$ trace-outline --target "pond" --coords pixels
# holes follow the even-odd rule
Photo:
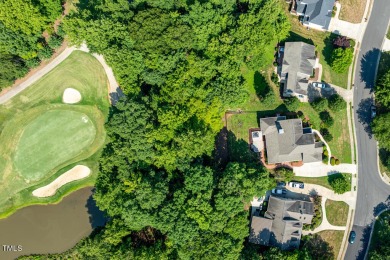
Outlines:
[[[8,218],[0,220],[0,259],[4,260],[13,259],[21,255],[51,253],[58,253],[63,252],[71,248],[81,239],[89,235],[95,227],[105,225],[105,220],[104,215],[97,207],[92,197],[93,187],[88,187],[76,191],[63,199],[59,204],[53,205],[36,205],[27,207],[19,210]]]

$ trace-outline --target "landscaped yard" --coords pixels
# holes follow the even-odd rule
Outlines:
[[[333,179],[331,178],[336,178],[341,176],[342,175],[348,179],[350,184],[351,182],[351,174],[347,173],[338,173],[327,176],[319,177],[306,177],[294,176],[294,180],[312,184],[320,185],[327,188],[332,190],[332,188],[329,183],[329,180]]]
[[[0,142],[2,146],[0,153],[0,218],[5,216],[18,208],[32,204],[42,204],[58,201],[66,194],[81,187],[92,184],[97,172],[97,154],[104,144],[105,138],[104,122],[108,111],[109,105],[107,93],[107,79],[103,68],[97,60],[89,54],[79,51],[75,51],[63,62],[34,84],[4,104],[0,106]],[[37,188],[44,186],[80,162],[93,170],[91,177],[61,187],[54,196],[40,199],[32,196],[31,192]],[[81,92],[82,100],[77,104],[70,105],[62,103],[62,96],[65,88],[73,88]]]
[[[341,201],[337,201],[329,200],[330,199],[326,200],[326,215],[328,220],[330,224],[338,226],[345,226],[347,222],[349,206],[345,202]]]
[[[340,249],[344,234],[344,231],[332,231],[328,230],[330,231],[322,231],[318,233],[321,237],[324,240],[329,243],[329,245],[333,248],[333,252],[336,260],[339,253]]]
[[[316,50],[319,57],[319,60],[322,65],[323,69],[322,76],[322,81],[336,85],[347,89],[348,79],[348,71],[344,73],[337,73],[332,70],[330,66],[330,60],[333,48],[332,41],[336,35],[328,32],[323,32],[312,29],[308,30],[306,27],[302,26],[298,20],[298,17],[289,13],[287,9],[287,3],[286,6],[286,12],[290,19],[292,26],[291,30],[290,35],[285,41],[302,41],[316,46]]]
[[[339,19],[349,22],[354,23],[361,23],[364,13],[366,5],[367,0],[339,0],[339,1],[341,5],[341,9]]]
[[[371,241],[369,247],[369,254],[370,254],[375,250],[381,251],[381,250],[380,246],[389,243],[390,235],[390,211],[389,211],[382,213],[375,221],[374,229],[372,235]]]
[[[240,108],[244,111],[239,114],[227,114],[227,127],[231,134],[234,134],[237,140],[242,140],[248,144],[249,142],[249,128],[259,128],[259,118],[267,116],[274,116],[278,113],[284,114],[288,111],[277,93],[275,93],[275,103],[271,106],[267,106],[262,103],[256,93],[254,86],[252,85],[249,92],[250,96],[247,103]],[[334,120],[334,125],[328,129],[333,136],[333,140],[329,142],[332,153],[332,155],[339,159],[341,163],[350,163],[352,162],[347,116],[346,109],[335,113],[331,111],[330,112]],[[309,103],[300,103],[298,110],[303,112],[315,129],[319,130],[321,121],[317,112],[313,109]],[[276,92],[276,87],[273,85],[272,90]],[[229,148],[233,145],[229,144]]]

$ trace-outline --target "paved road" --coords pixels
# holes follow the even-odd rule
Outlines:
[[[384,208],[389,207],[390,186],[384,183],[380,177],[377,167],[377,148],[375,139],[371,135],[369,126],[370,120],[370,106],[372,103],[372,88],[374,84],[376,65],[380,55],[380,50],[387,28],[390,17],[390,4],[388,0],[375,0],[368,24],[363,38],[356,68],[354,83],[354,114],[358,151],[358,195],[353,228],[356,232],[357,236],[354,244],[349,244],[345,257],[346,260],[360,259],[364,259],[367,247],[372,224],[375,216]]]

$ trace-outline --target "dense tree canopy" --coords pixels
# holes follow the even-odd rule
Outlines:
[[[51,56],[52,51],[45,49],[46,42],[42,35],[43,31],[48,28],[61,13],[62,9],[61,0],[40,0],[36,1],[28,0],[0,0],[0,54],[8,57],[13,56],[11,63],[9,57],[7,64],[7,78],[1,81],[0,89],[7,86],[11,85],[16,78],[21,77],[27,72],[26,64],[28,65],[36,62],[37,57],[43,59]],[[12,67],[18,66],[18,70],[12,69]],[[4,58],[1,60],[5,62]]]
[[[269,66],[272,62],[276,42],[286,36],[289,28],[286,16],[279,0],[234,1],[159,1],[93,0],[78,5],[78,10],[69,16],[64,23],[64,29],[73,43],[79,44],[85,41],[92,51],[102,54],[112,68],[126,96],[113,107],[106,125],[108,141],[100,157],[100,171],[96,184],[95,198],[100,209],[106,212],[110,220],[108,226],[92,237],[85,240],[69,253],[77,258],[96,257],[102,259],[115,257],[119,259],[135,257],[150,259],[172,258],[189,259],[237,259],[242,251],[244,239],[248,236],[248,206],[253,197],[262,195],[274,185],[274,181],[260,165],[231,162],[217,169],[210,164],[216,133],[221,129],[221,116],[225,109],[239,104],[247,98],[248,94],[246,83],[241,73],[243,67],[255,70]],[[144,232],[149,232],[155,239],[150,243],[142,239]]]

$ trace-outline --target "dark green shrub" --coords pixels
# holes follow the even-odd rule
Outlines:
[[[275,179],[279,181],[283,181],[288,182],[292,180],[294,176],[293,170],[283,167],[281,167],[274,170]]]
[[[48,46],[45,46],[45,47],[39,50],[38,53],[38,58],[41,60],[49,59],[52,55],[53,54],[53,50]]]
[[[33,58],[33,59],[26,60],[25,63],[28,68],[32,68],[31,69],[36,67],[39,66],[40,62],[41,61],[37,58]]]
[[[327,128],[322,128],[321,127],[320,132],[326,142],[328,142],[332,141],[333,137]]]
[[[338,159],[336,159],[335,162],[336,165],[339,165],[340,164],[340,160]]]
[[[322,111],[319,115],[322,122],[325,127],[330,127],[334,124],[334,120],[333,119],[328,111]]]
[[[335,164],[335,158],[333,157],[331,157],[330,162],[330,163],[333,167]]]
[[[63,38],[60,36],[53,34],[55,35],[53,35],[49,38],[48,45],[50,48],[55,49],[61,46],[63,41]]]
[[[324,156],[328,157],[328,151],[326,149],[323,153]]]
[[[278,76],[274,71],[271,76],[271,80],[277,87],[279,84],[279,80]]]
[[[311,103],[312,108],[318,112],[326,110],[326,109],[328,106],[328,100],[326,98],[322,98],[320,97],[316,99]]]
[[[56,34],[61,37],[64,38],[66,34],[64,30],[63,29],[63,24],[61,23],[57,28]]]
[[[290,97],[292,98],[288,98],[284,99],[284,103],[288,110],[291,111],[296,111],[298,108],[300,104],[300,102],[297,97]]]
[[[341,110],[346,109],[347,104],[346,103],[342,97],[338,94],[335,94],[331,96],[328,101],[328,105],[331,110],[336,112]]]
[[[271,89],[269,89],[269,90],[262,99],[262,103],[267,106],[271,106],[275,104],[276,100],[276,98],[273,90]]]
[[[330,179],[329,183],[335,193],[340,194],[342,194],[350,190],[351,189],[351,185],[349,180],[343,175],[339,174],[339,176],[335,177]]]
[[[352,62],[353,56],[353,49],[351,48],[345,48],[347,49],[340,48],[336,48],[335,50],[334,48],[331,58],[331,67],[335,72],[339,73],[343,73],[347,71]]]

